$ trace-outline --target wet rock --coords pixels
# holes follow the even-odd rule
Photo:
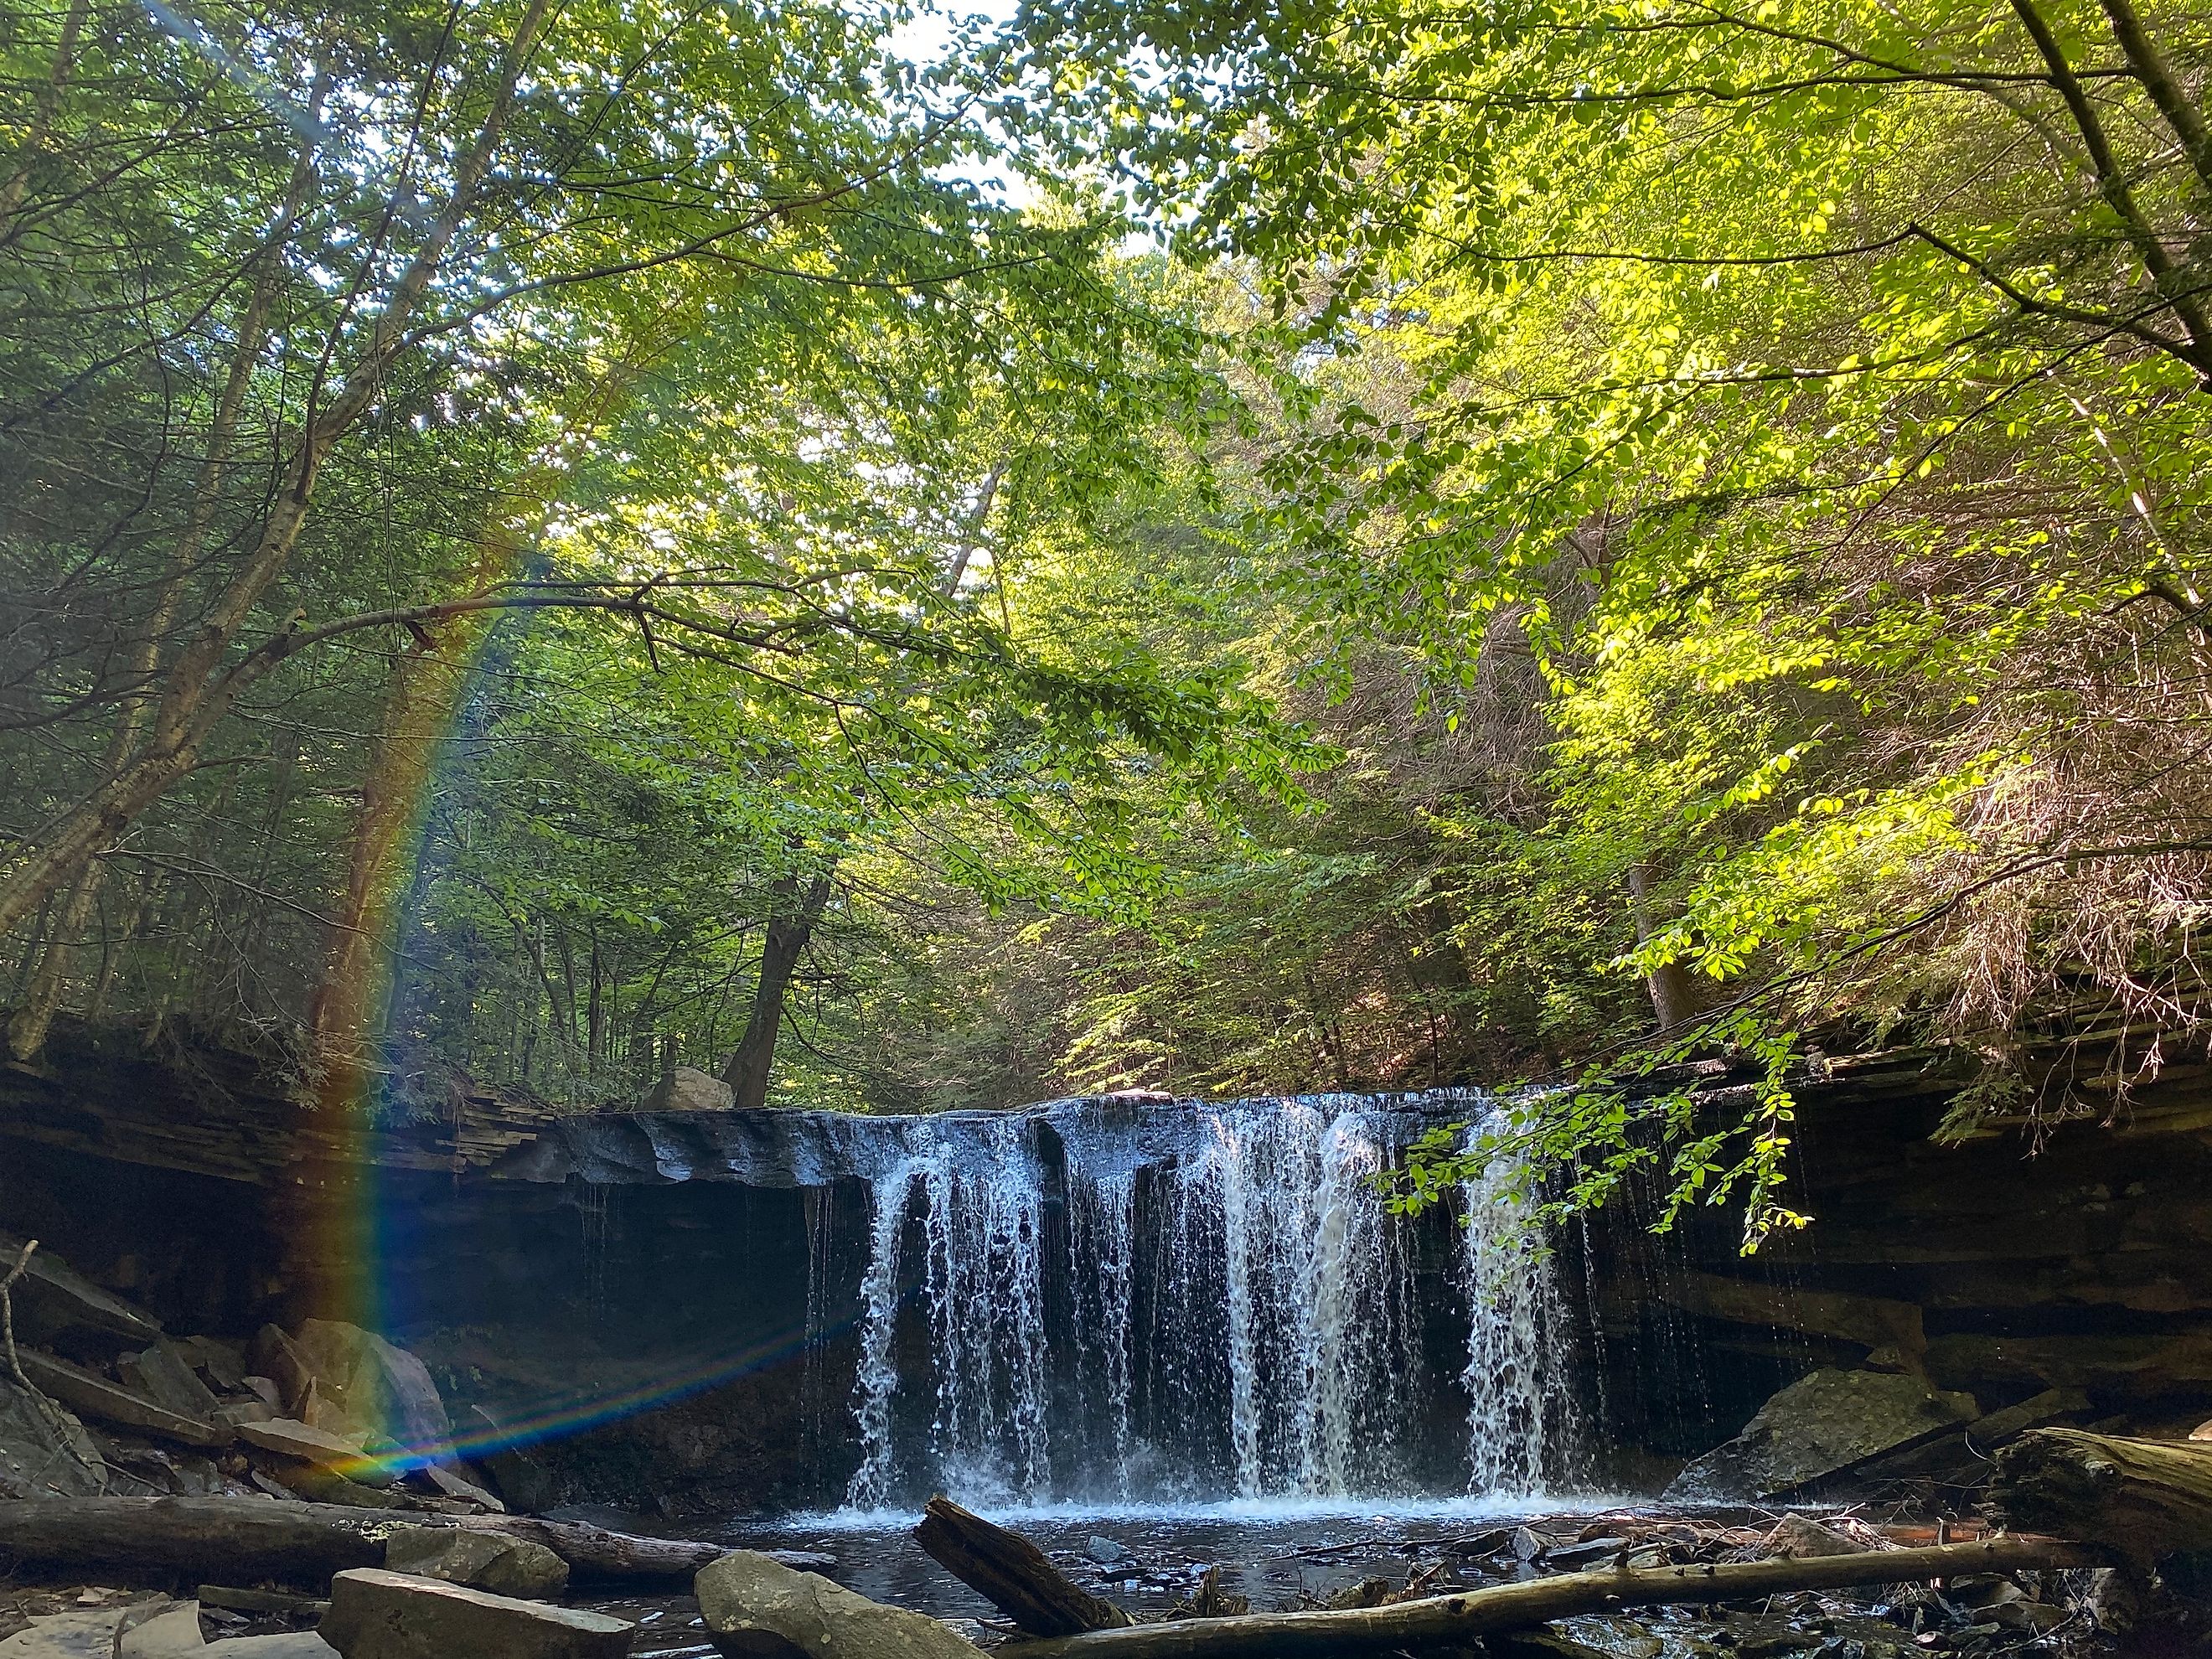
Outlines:
[[[1770,1552],[1791,1559],[1861,1553],[1866,1547],[1846,1534],[1809,1516],[1794,1513],[1784,1516],[1767,1541]]]
[[[1092,1562],[1109,1568],[1133,1565],[1138,1559],[1133,1552],[1115,1540],[1100,1534],[1092,1534],[1085,1540],[1085,1553]]]
[[[603,1614],[504,1597],[447,1583],[378,1569],[357,1569],[339,1572],[332,1581],[330,1609],[319,1633],[344,1659],[626,1659],[633,1625]]]
[[[1567,1636],[1559,1626],[1547,1625],[1489,1633],[1484,1637],[1482,1645],[1489,1659],[1612,1659],[1604,1650]]]
[[[720,1079],[696,1068],[678,1065],[671,1076],[656,1085],[647,1095],[643,1109],[653,1112],[729,1111],[735,1104],[734,1089]]]
[[[1923,1379],[1905,1375],[1825,1370],[1814,1372],[1771,1397],[1737,1437],[1690,1463],[1668,1488],[1666,1497],[1674,1499],[1776,1497],[1844,1473],[1875,1457],[1940,1436],[1980,1415],[1971,1395],[1937,1390]]]
[[[191,1446],[219,1449],[231,1443],[228,1428],[176,1413],[93,1371],[56,1357],[23,1348],[18,1357],[24,1374],[32,1385],[82,1416],[136,1430]]]
[[[1607,1656],[1609,1659],[1660,1659],[1666,1644],[1649,1626],[1632,1618],[1616,1615],[1596,1615],[1561,1621],[1555,1628],[1587,1649]]]
[[[402,1527],[386,1539],[386,1565],[392,1571],[460,1584],[501,1595],[539,1600],[557,1598],[567,1589],[569,1565],[544,1546],[507,1534],[450,1527]]]
[[[757,1552],[738,1551],[717,1559],[696,1575],[695,1589],[711,1639],[720,1653],[738,1659],[975,1659],[976,1648],[934,1620],[911,1611],[878,1604],[815,1574],[793,1571]]]
[[[1384,1604],[1396,1587],[1392,1580],[1382,1577],[1370,1577],[1337,1591],[1325,1599],[1322,1605],[1328,1610],[1340,1611],[1380,1607]]]
[[[374,1334],[343,1322],[310,1319],[301,1325],[295,1345],[334,1403],[356,1421],[383,1431],[406,1445],[422,1448],[449,1442],[453,1435],[449,1416],[428,1370],[420,1359]]]
[[[58,1408],[58,1424],[48,1416],[32,1396],[11,1382],[0,1377],[0,1498],[62,1496],[100,1496],[106,1489],[106,1478],[98,1453],[81,1422],[73,1414]]]

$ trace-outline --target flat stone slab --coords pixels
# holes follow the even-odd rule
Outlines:
[[[796,1571],[761,1553],[739,1550],[722,1557],[698,1572],[694,1587],[712,1640],[720,1652],[734,1659],[977,1659],[978,1649],[937,1620],[920,1613],[875,1602],[816,1574]]]
[[[331,1583],[331,1609],[321,1626],[321,1636],[345,1659],[626,1659],[634,1625],[603,1614],[502,1596],[454,1584],[380,1569],[358,1569],[338,1573]]]
[[[174,1412],[103,1376],[64,1360],[29,1349],[21,1349],[18,1356],[24,1375],[34,1387],[82,1416],[131,1428],[200,1449],[220,1449],[232,1443],[230,1428]]]
[[[0,1659],[113,1659],[116,1629],[126,1609],[119,1605],[101,1608],[69,1611],[33,1619],[29,1628],[0,1641]]]

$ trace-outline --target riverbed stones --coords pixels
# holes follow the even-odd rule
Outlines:
[[[386,1540],[386,1565],[391,1570],[463,1585],[506,1596],[538,1600],[556,1599],[567,1589],[569,1565],[545,1546],[502,1533],[452,1527],[401,1527]]]
[[[345,1659],[626,1659],[634,1625],[606,1615],[499,1595],[437,1580],[379,1569],[342,1571],[332,1580],[330,1611],[322,1621],[320,1634]]]
[[[732,1659],[975,1659],[975,1647],[937,1620],[918,1613],[877,1603],[814,1573],[795,1571],[758,1552],[737,1551],[712,1563],[696,1575],[695,1589],[709,1635],[718,1652]]]
[[[1815,1371],[1771,1396],[1738,1437],[1691,1462],[1666,1490],[1669,1499],[1754,1498],[1782,1496],[1847,1472],[1875,1457],[1921,1443],[1972,1421],[1979,1414],[1972,1395],[1937,1389],[1923,1378],[1905,1374],[1823,1370]]]

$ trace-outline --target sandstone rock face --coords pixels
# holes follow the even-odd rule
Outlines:
[[[1751,1498],[1780,1496],[1846,1471],[1884,1453],[1902,1449],[1971,1421],[1979,1413],[1971,1396],[1937,1390],[1923,1379],[1907,1375],[1824,1370],[1812,1373],[1771,1397],[1737,1437],[1690,1463],[1667,1489],[1668,1498]]]
[[[632,1624],[601,1614],[505,1597],[443,1582],[378,1569],[341,1571],[332,1581],[330,1608],[319,1633],[345,1659],[627,1659]]]
[[[694,1586],[712,1639],[720,1653],[738,1659],[975,1659],[977,1649],[935,1620],[919,1613],[873,1602],[816,1574],[794,1571],[757,1552],[738,1551],[718,1559],[697,1573]]]
[[[447,1412],[428,1370],[419,1359],[378,1335],[343,1322],[311,1319],[302,1323],[295,1343],[325,1391],[350,1418],[410,1446],[426,1446],[449,1441],[453,1431]]]
[[[405,1528],[397,1529],[386,1540],[386,1565],[392,1571],[467,1586],[500,1595],[538,1600],[558,1598],[568,1588],[569,1565],[544,1545],[502,1534],[455,1528]]]

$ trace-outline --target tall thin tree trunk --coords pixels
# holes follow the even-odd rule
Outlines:
[[[780,913],[769,920],[751,1012],[746,1027],[723,1075],[738,1108],[755,1108],[764,1104],[789,986],[798,963],[826,906],[832,885],[827,873],[815,876],[802,888],[796,876],[779,879],[774,889]]]
[[[1677,1027],[1696,1018],[1705,1007],[1703,990],[1693,974],[1680,962],[1668,962],[1650,970],[1646,975],[1647,988],[1661,1029]],[[1626,878],[1639,943],[1648,943],[1656,931],[1649,897],[1650,873],[1647,866],[1640,863],[1630,866]]]

